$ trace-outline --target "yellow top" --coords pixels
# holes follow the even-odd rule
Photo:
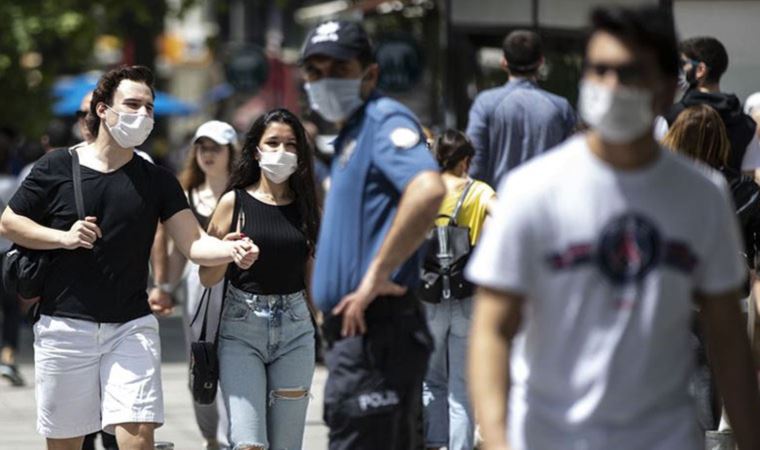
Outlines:
[[[475,180],[468,193],[459,212],[457,224],[462,227],[469,227],[471,243],[473,246],[477,242],[487,215],[486,207],[488,202],[495,194],[494,190],[490,186],[483,182]],[[451,215],[466,185],[465,182],[458,190],[448,190],[439,210],[439,214]],[[444,218],[440,218],[436,221],[436,225],[442,226],[446,225],[448,219]]]

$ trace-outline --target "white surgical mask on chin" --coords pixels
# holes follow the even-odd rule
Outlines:
[[[588,81],[581,81],[578,107],[581,118],[606,141],[616,144],[625,144],[633,141],[649,131],[655,118],[652,109],[653,93],[646,89],[621,86],[616,89],[609,88],[601,84]]]
[[[354,79],[324,78],[314,82],[309,82],[304,85],[308,96],[311,108],[329,122],[342,122],[349,118],[363,103],[360,93],[362,78]]]
[[[277,151],[263,152],[258,148],[260,158],[259,163],[263,173],[269,180],[276,184],[279,184],[287,180],[297,169],[298,159],[297,155],[293,153],[285,151]]]
[[[128,113],[115,111],[109,107],[106,107],[112,112],[118,116],[117,124],[109,126],[106,120],[105,124],[109,132],[113,138],[122,148],[129,149],[140,145],[146,140],[153,128],[154,124],[153,118],[147,115],[138,113]]]

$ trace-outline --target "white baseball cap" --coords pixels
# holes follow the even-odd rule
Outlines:
[[[204,123],[199,126],[192,141],[194,144],[200,137],[206,137],[221,145],[231,144],[236,147],[237,145],[237,134],[234,128],[228,123],[216,120],[212,120]]]

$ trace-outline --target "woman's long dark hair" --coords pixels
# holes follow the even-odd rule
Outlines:
[[[314,256],[319,227],[320,217],[316,193],[312,150],[308,143],[303,126],[298,118],[287,109],[274,109],[259,117],[253,124],[247,134],[238,165],[231,175],[230,182],[227,190],[243,189],[258,182],[261,177],[261,170],[256,155],[258,146],[265,131],[271,123],[282,123],[291,127],[296,139],[298,163],[296,171],[290,177],[288,182],[295,195],[295,201],[298,207],[302,221],[301,229],[306,237],[310,255]]]

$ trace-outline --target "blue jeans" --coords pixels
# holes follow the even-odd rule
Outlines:
[[[303,292],[285,295],[255,295],[229,286],[221,325],[219,348],[220,384],[229,417],[230,427],[229,437],[231,446],[236,449],[248,446],[256,446],[281,450],[296,450],[301,448],[308,400],[315,362],[315,332]]]
[[[472,310],[472,297],[463,300],[449,299],[437,304],[424,303],[429,328],[433,338],[434,346],[423,388],[424,420],[425,441],[426,447],[446,447],[450,450],[469,450],[473,448],[474,422],[467,391],[466,372],[466,356],[467,340]]]

